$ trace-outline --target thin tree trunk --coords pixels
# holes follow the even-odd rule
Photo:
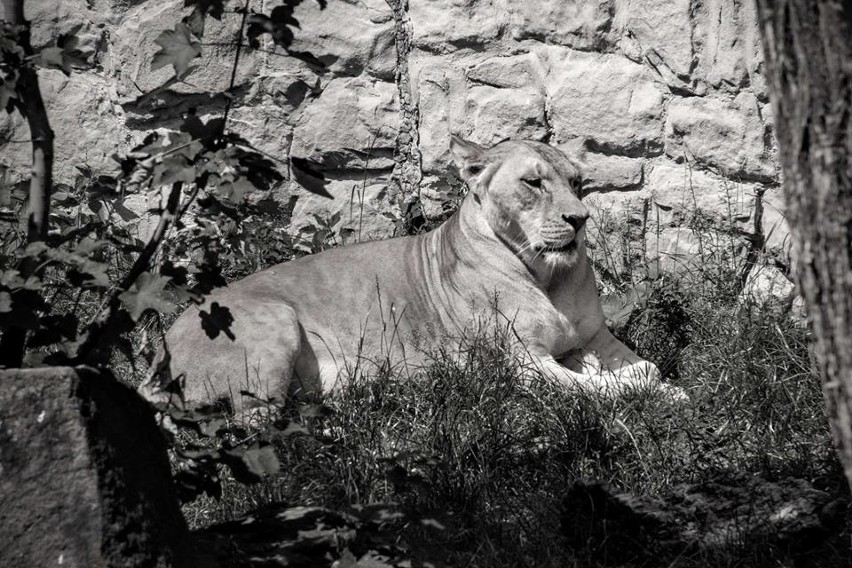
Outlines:
[[[47,236],[50,198],[52,185],[53,147],[54,134],[51,128],[39,87],[37,73],[32,66],[26,66],[21,69],[16,88],[17,101],[15,105],[28,122],[32,144],[32,166],[30,182],[28,206],[28,226],[27,243],[31,243],[45,240]],[[0,340],[0,366],[11,367],[19,367],[22,363],[25,348],[26,330],[16,327],[9,327]],[[31,44],[29,23],[24,19],[24,0],[3,0],[4,14],[5,19],[15,25],[23,26],[19,41],[27,56],[33,55],[33,49]],[[35,259],[25,259],[19,268],[24,279],[35,274],[38,263]]]
[[[775,115],[776,131],[783,171],[787,216],[793,237],[797,276],[816,341],[816,352],[822,368],[824,391],[833,431],[847,479],[852,487],[852,118],[852,0],[757,0],[770,94]]]

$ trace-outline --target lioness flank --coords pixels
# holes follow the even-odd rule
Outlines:
[[[450,145],[453,158],[469,190],[457,213],[432,233],[341,247],[274,266],[214,292],[206,301],[228,307],[233,317],[232,339],[221,333],[212,341],[201,328],[197,307],[189,308],[166,334],[173,378],[183,374],[187,402],[211,402],[227,397],[237,412],[248,408],[248,399],[238,394],[245,389],[260,397],[280,399],[289,393],[309,393],[332,388],[345,370],[366,359],[393,351],[411,363],[431,348],[456,339],[475,321],[499,322],[482,316],[498,309],[518,339],[516,348],[535,368],[573,388],[587,388],[608,395],[618,394],[625,386],[655,386],[673,393],[679,390],[659,383],[657,367],[643,360],[613,336],[605,326],[594,275],[586,253],[584,225],[589,214],[579,195],[581,179],[578,164],[555,148],[535,141],[503,141],[489,149],[453,136]],[[148,383],[142,393],[157,398]],[[591,359],[595,368],[582,368]]]

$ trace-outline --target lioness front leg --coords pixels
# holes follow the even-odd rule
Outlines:
[[[582,371],[574,370],[562,364],[551,355],[542,352],[538,354],[530,353],[535,371],[554,379],[571,389],[580,390],[607,398],[617,397],[623,393],[625,387],[629,386],[636,387],[641,385],[638,376],[632,381],[625,381],[623,377],[611,371],[602,369],[599,365],[595,368],[585,367]],[[572,365],[578,370],[582,367]]]

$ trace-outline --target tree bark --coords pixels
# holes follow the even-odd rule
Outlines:
[[[797,277],[806,305],[815,340],[817,357],[820,363],[828,414],[847,479],[852,486],[852,118],[852,0],[757,0],[769,88],[783,173],[787,215],[793,238]]]
[[[30,131],[32,147],[32,163],[27,214],[28,214],[28,229],[27,240],[28,244],[45,240],[47,236],[54,150],[54,137],[39,87],[37,74],[34,67],[27,65],[21,68],[16,87],[15,107],[20,111],[27,121]],[[26,339],[26,330],[16,327],[9,327],[0,340],[0,367],[19,367],[22,363]],[[24,26],[19,38],[20,45],[28,57],[34,54],[30,39],[29,23],[24,19],[24,0],[3,0],[4,14],[5,19],[15,25]],[[20,267],[21,274],[25,279],[35,274],[38,264],[37,260],[25,257]]]

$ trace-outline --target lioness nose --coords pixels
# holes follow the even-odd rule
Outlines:
[[[563,220],[570,224],[575,231],[575,232],[579,232],[584,225],[588,217],[588,214],[578,215],[575,214],[569,215],[562,214]]]

